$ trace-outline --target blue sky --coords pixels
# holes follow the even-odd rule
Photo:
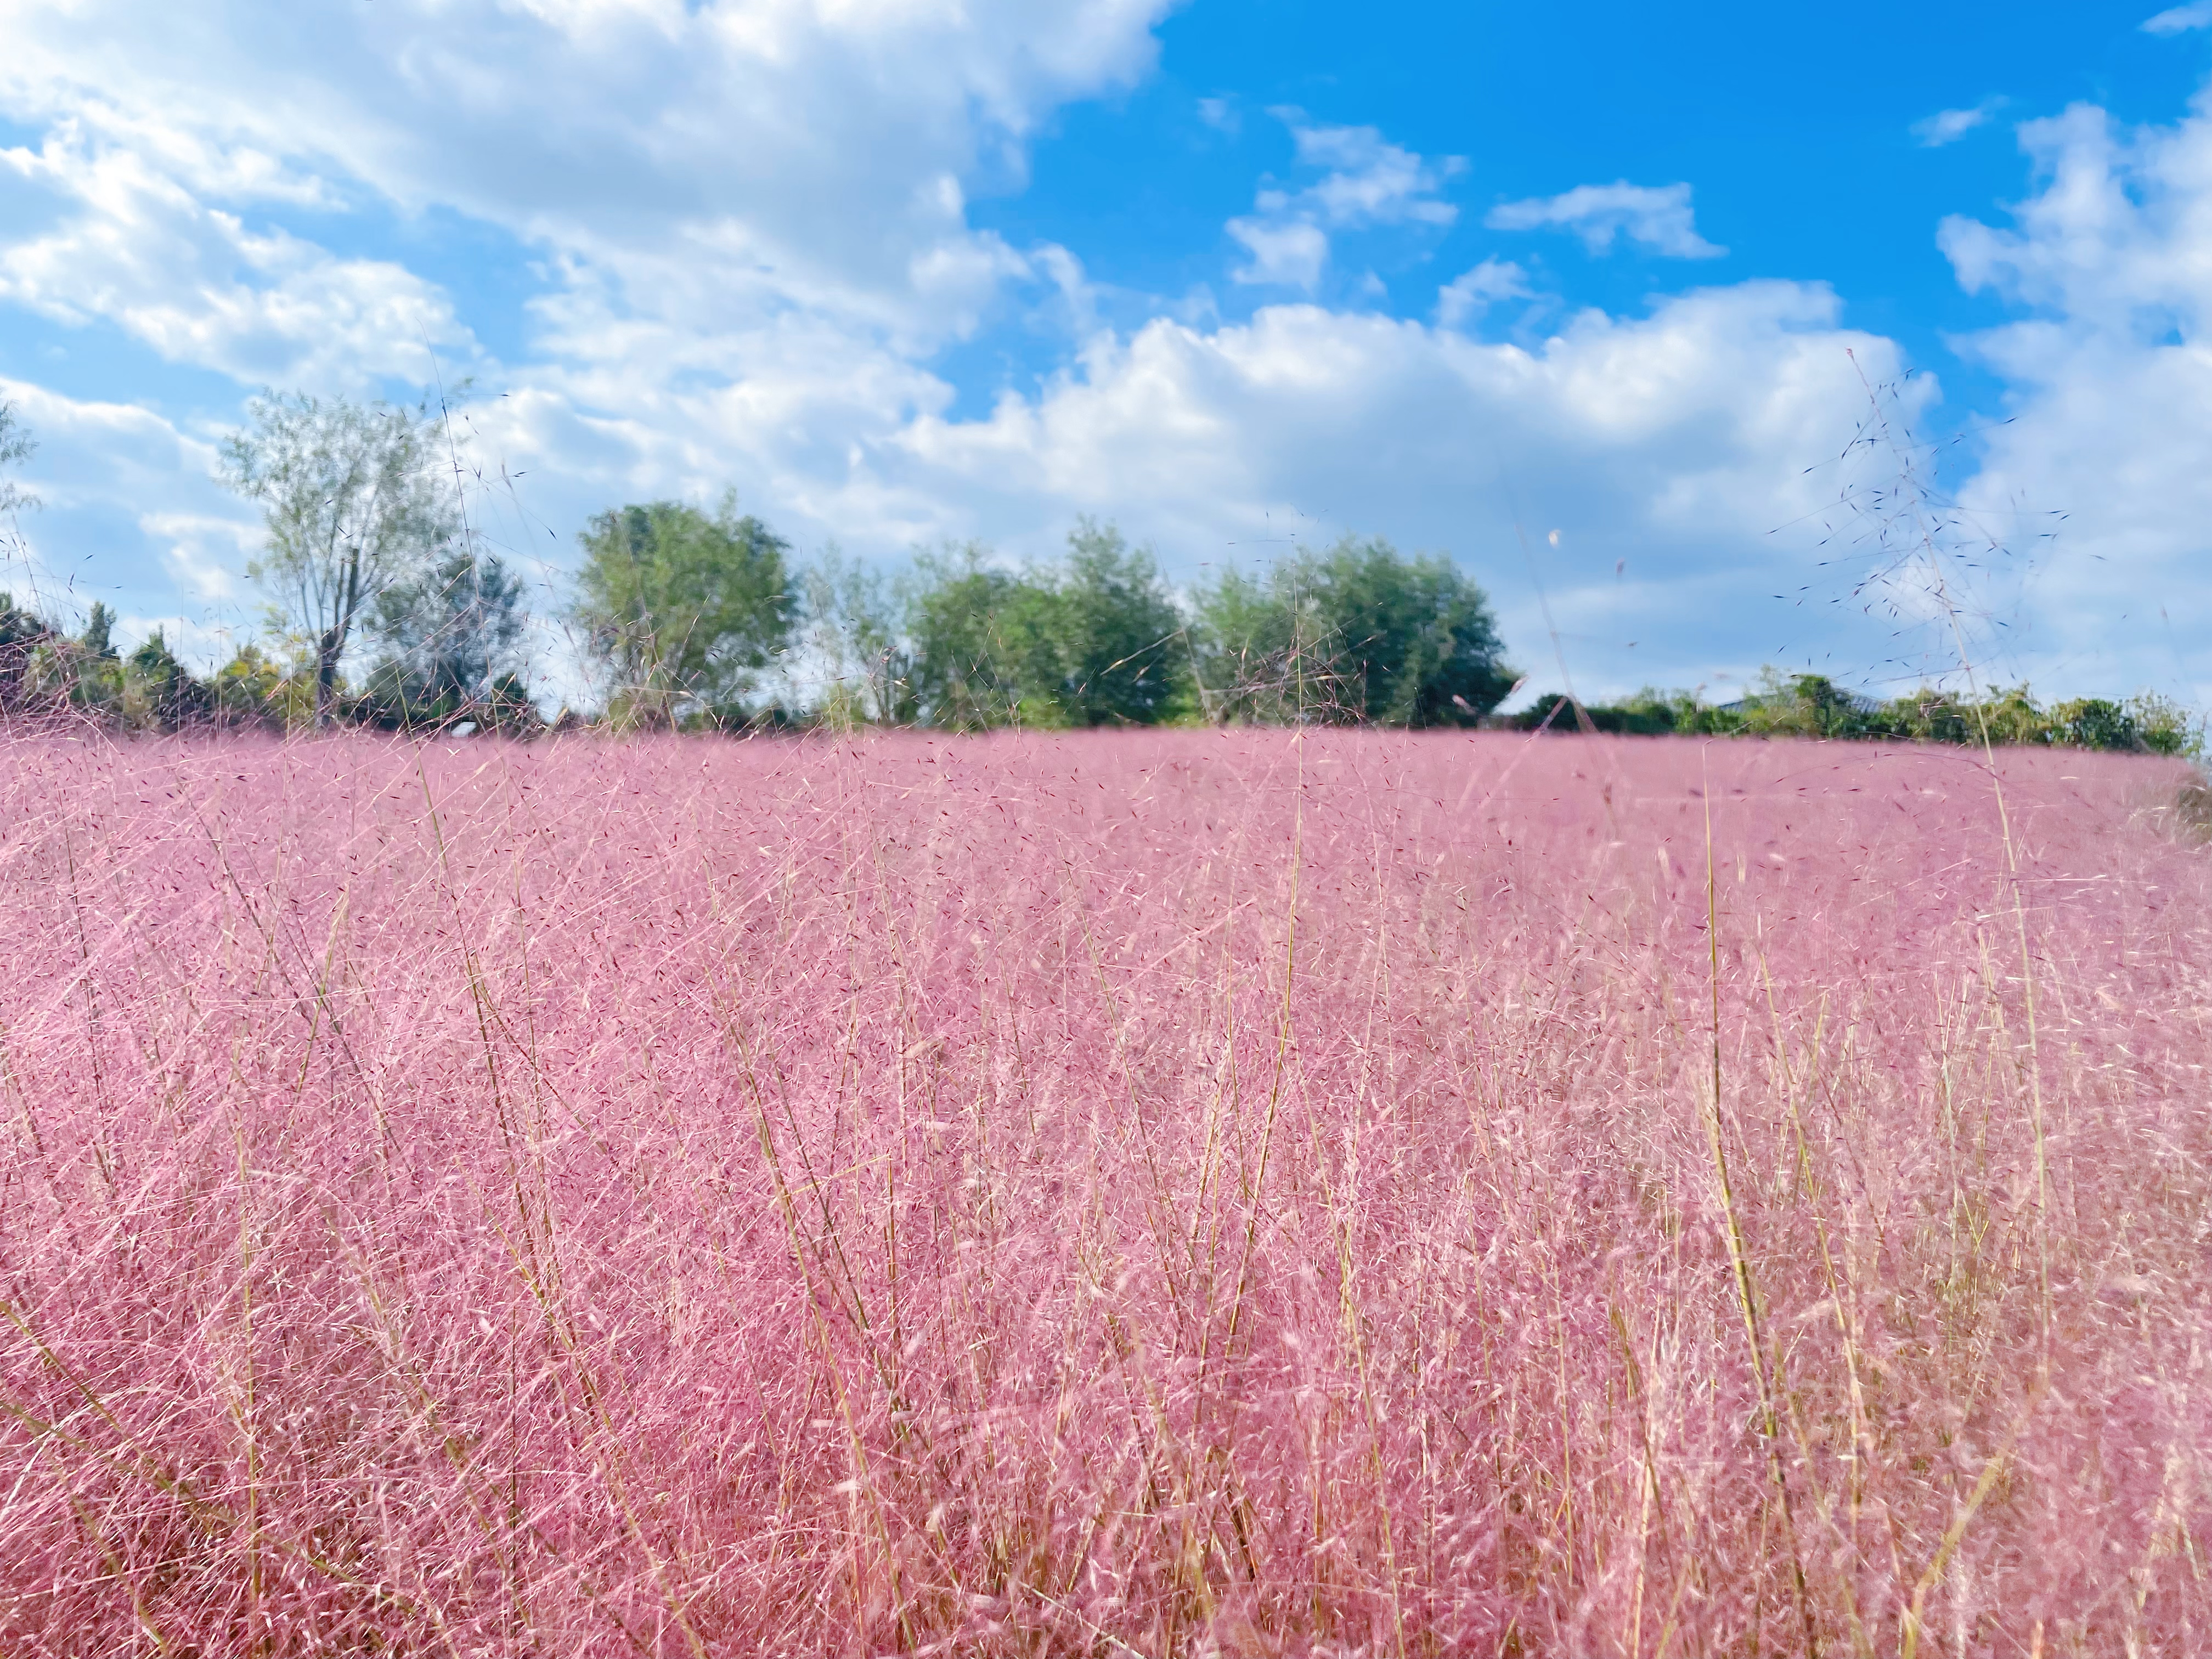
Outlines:
[[[1304,539],[1358,532],[1450,552],[1492,592],[1517,663],[1598,696],[1652,682],[1725,690],[1765,664],[1817,666],[1878,690],[1955,662],[1915,537],[1932,521],[1980,672],[2055,694],[2148,689],[2212,699],[2212,5],[1866,4],[1841,15],[1729,3],[1692,9],[1115,0],[343,0],[325,7],[0,0],[0,388],[41,439],[5,581],[64,612],[100,599],[210,658],[257,626],[254,516],[209,482],[213,446],[259,384],[393,398],[468,376],[481,517],[556,611],[582,521],[624,499],[738,495],[798,544],[891,563],[917,547],[978,538],[1012,557],[1049,554],[1079,514],[1115,519],[1183,582]],[[1922,448],[1862,445],[1870,385]],[[1932,520],[1898,514],[1891,489],[1909,461],[1927,483]]]

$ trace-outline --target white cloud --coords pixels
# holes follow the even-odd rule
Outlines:
[[[1233,280],[1242,283],[1297,287],[1310,291],[1319,285],[1330,246],[1327,234],[1313,222],[1300,219],[1239,218],[1228,221],[1227,232],[1247,249],[1250,258],[1232,271]]]
[[[2146,33],[2160,35],[2171,35],[2212,26],[2212,0],[2196,0],[2195,3],[2179,5],[2157,14],[2143,22],[2140,27]]]
[[[1313,125],[1295,108],[1273,112],[1291,126],[1299,164],[1327,171],[1317,182],[1294,191],[1272,186],[1258,191],[1254,214],[1229,220],[1226,229],[1252,256],[1231,275],[1238,283],[1297,287],[1310,292],[1317,287],[1328,260],[1330,231],[1397,225],[1451,226],[1459,210],[1437,195],[1444,180],[1464,168],[1463,159],[1450,156],[1435,163],[1383,139],[1376,128]]]
[[[21,541],[0,554],[0,586],[57,618],[76,617],[96,598],[127,615],[171,610],[181,598],[198,605],[200,625],[222,626],[244,622],[234,581],[259,531],[253,513],[212,483],[217,456],[212,446],[152,411],[131,404],[73,399],[31,383],[0,379],[0,402],[13,403],[40,444],[25,472],[45,507],[21,516]]]
[[[1501,204],[1486,216],[1486,223],[1492,228],[1522,230],[1542,228],[1566,229],[1580,236],[1592,253],[1609,252],[1620,235],[1669,258],[1698,258],[1722,257],[1728,250],[1706,241],[1695,229],[1691,185],[1684,182],[1663,187],[1639,187],[1623,180],[1607,185],[1584,185],[1550,198],[1537,198]]]
[[[1944,222],[1940,240],[1966,289],[2001,298],[2029,314],[1961,343],[2006,380],[2009,420],[1987,434],[1984,461],[1961,492],[1966,507],[2021,559],[2036,558],[2030,653],[2062,666],[2065,679],[2124,690],[2150,682],[2212,697],[2212,476],[2204,465],[2203,434],[2212,429],[2212,115],[2203,104],[2174,126],[2122,130],[2101,110],[2082,105],[2020,129],[2039,185],[2004,228],[1958,217]]]
[[[1153,61],[1152,27],[1172,0],[380,0],[374,8],[309,8],[274,28],[258,0],[210,0],[186,14],[131,0],[0,0],[0,116],[40,136],[0,157],[0,299],[61,325],[110,322],[164,358],[257,381],[352,388],[382,375],[427,380],[426,339],[498,392],[472,413],[481,453],[534,474],[509,506],[512,541],[541,558],[609,497],[645,491],[712,496],[729,483],[805,538],[858,525],[886,538],[929,518],[926,505],[886,496],[867,471],[869,448],[953,394],[926,363],[1011,309],[1048,311],[1059,327],[1095,327],[1079,264],[1055,247],[1018,248],[969,224],[965,181],[1018,187],[1028,137],[1058,104],[1133,82]],[[169,543],[140,514],[222,514],[205,468],[141,495],[87,483],[104,556],[198,592],[222,564],[220,541]],[[496,362],[458,319],[451,294],[420,262],[471,240],[508,280],[538,273],[515,362]],[[394,236],[435,215],[468,226],[466,238]],[[70,538],[68,513],[41,520],[43,545]],[[397,243],[409,264],[374,256]]]
[[[1485,343],[1420,324],[1301,304],[1267,307],[1248,324],[1204,330],[1163,320],[1093,347],[1080,368],[1036,398],[1008,398],[985,421],[919,418],[902,440],[907,477],[965,509],[941,534],[994,536],[1062,521],[1074,509],[1112,513],[1190,566],[1238,558],[1237,546],[1291,532],[1324,538],[1341,529],[1387,532],[1406,545],[1449,548],[1496,591],[1511,640],[1543,638],[1513,528],[1516,514],[1571,529],[1575,553],[1550,559],[1544,577],[1562,628],[1644,640],[1638,655],[1584,653],[1578,672],[1622,690],[1649,677],[1695,683],[1714,667],[1754,667],[1774,647],[1746,592],[1768,591],[1776,564],[1810,563],[1809,538],[1778,540],[1768,532],[1817,508],[1835,481],[1805,469],[1847,445],[1863,398],[1849,351],[1882,378],[1902,368],[1891,342],[1838,326],[1835,296],[1819,288],[1770,282],[1668,300],[1640,321],[1585,311],[1537,347]],[[1615,559],[1632,557],[1643,579],[1635,619],[1613,615]]]
[[[1767,627],[1763,595],[1807,555],[1783,526],[1819,508],[1863,398],[1849,351],[1879,380],[1903,371],[1893,343],[1841,327],[1836,298],[1817,285],[1752,283],[1658,301],[1647,317],[1575,313],[1548,338],[1492,344],[1461,332],[1484,308],[1530,295],[1521,266],[1491,258],[1437,289],[1435,326],[1299,303],[1221,325],[1196,296],[1184,314],[1110,330],[1074,252],[1011,243],[970,223],[969,191],[1018,188],[1028,142],[1054,106],[1141,76],[1169,0],[380,0],[372,8],[308,8],[278,30],[257,0],[161,9],[122,0],[0,0],[0,114],[35,137],[0,155],[0,301],[53,325],[112,324],[154,355],[234,377],[318,384],[420,375],[421,332],[479,368],[492,393],[466,416],[478,457],[527,471],[519,489],[482,496],[484,527],[540,576],[592,510],[649,494],[713,497],[727,483],[806,548],[833,536],[866,555],[966,534],[1043,551],[1080,508],[1118,514],[1184,573],[1261,535],[1352,528],[1457,552],[1497,592],[1522,653],[1543,635],[1523,580],[1514,519],[1568,532],[1541,571],[1561,629],[1642,646],[1577,662],[1591,691],[1752,668],[1814,624]],[[1972,343],[2017,391],[1966,503],[1993,523],[2061,507],[2075,514],[2020,618],[2069,664],[2067,687],[2132,684],[2149,648],[2113,592],[2165,598],[2182,641],[2212,637],[2202,574],[2212,492],[2193,434],[2212,424],[2212,146],[2200,114],[2167,131],[2120,135],[2093,111],[2022,130],[2046,176],[2008,228],[1949,222],[1943,239],[1964,283],[2035,313]],[[46,443],[29,481],[52,505],[25,521],[56,589],[213,641],[251,615],[238,575],[256,534],[252,514],[208,482],[215,424],[0,381]],[[1340,238],[1376,229],[1428,237],[1455,222],[1452,160],[1424,158],[1368,129],[1291,117],[1299,171],[1230,224],[1244,282],[1317,291]],[[1498,207],[1489,222],[1705,258],[1688,186],[1620,183]],[[510,362],[495,362],[459,312],[461,279],[426,264],[412,228],[459,218],[535,263],[541,279]],[[1069,342],[1065,370],[978,418],[958,418],[937,354],[1012,320]],[[2200,683],[2212,690],[2212,659],[2183,645]]]
[[[164,563],[185,592],[204,601],[221,603],[239,597],[239,575],[261,544],[261,526],[249,520],[184,512],[158,511],[140,514],[137,523],[149,544],[161,548]]]
[[[382,0],[374,8],[313,9],[273,30],[256,0],[211,0],[185,13],[112,0],[1,0],[0,106],[19,120],[82,123],[91,140],[123,148],[203,200],[228,199],[246,179],[270,174],[345,200],[366,191],[407,213],[443,206],[499,226],[594,276],[623,308],[689,324],[746,307],[817,307],[855,326],[933,340],[959,325],[973,294],[911,286],[909,276],[972,243],[954,179],[975,171],[1019,175],[1022,140],[1064,99],[1127,82],[1152,61],[1152,27],[1169,0]]]
[[[1524,270],[1516,263],[1492,258],[1485,260],[1439,290],[1437,313],[1439,321],[1445,328],[1456,328],[1479,316],[1494,303],[1532,295]]]
[[[467,352],[470,343],[442,293],[390,261],[338,258],[281,230],[250,231],[236,216],[206,205],[140,152],[89,141],[80,125],[64,123],[39,150],[0,149],[0,173],[54,208],[59,222],[8,245],[0,264],[0,295],[67,325],[100,319],[116,324],[168,361],[216,369],[244,380],[346,384],[386,373],[421,374],[426,344]]]
[[[1296,111],[1278,112],[1291,121],[1298,160],[1307,166],[1328,168],[1326,178],[1288,202],[1289,206],[1310,211],[1318,221],[1333,228],[1410,222],[1449,226],[1455,221],[1458,209],[1436,197],[1443,179],[1465,169],[1463,158],[1448,157],[1435,164],[1382,138],[1375,128],[1306,125]]]
[[[136,405],[72,399],[33,383],[0,378],[0,402],[13,404],[40,446],[26,468],[26,476],[49,510],[64,510],[102,501],[108,484],[149,493],[179,477],[211,475],[219,459],[214,447],[183,431],[160,415]]]
[[[2015,304],[2042,310],[2047,317],[1981,337],[1984,349],[2000,352],[2021,372],[2042,379],[2063,355],[2087,343],[2145,347],[2169,340],[2179,349],[2212,331],[2212,114],[2202,109],[2172,127],[2121,131],[2103,110],[2079,104],[2056,117],[2022,125],[2020,142],[2036,166],[2039,191],[2013,210],[2014,229],[2002,229],[1959,216],[1944,220],[1938,238],[1968,292],[1990,291]]]
[[[1993,96],[1967,108],[1945,109],[1913,124],[1911,132],[1923,148],[1937,148],[1948,145],[1987,123],[2006,101]]]

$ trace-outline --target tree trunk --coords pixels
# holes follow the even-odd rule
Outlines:
[[[357,544],[347,554],[337,617],[319,640],[314,726],[319,732],[327,724],[334,696],[339,660],[361,600],[361,556]]]
[[[328,724],[334,698],[338,662],[343,648],[344,635],[343,630],[336,628],[325,631],[318,641],[313,726],[319,732]]]

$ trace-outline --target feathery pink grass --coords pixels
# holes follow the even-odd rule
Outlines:
[[[106,746],[12,738],[0,750],[0,1649],[10,1654],[1340,1654],[2186,1653],[2207,1640],[2209,923],[2206,861],[2142,809],[2179,781],[2163,764],[2061,752],[2000,755],[2021,879],[2009,886],[1990,775],[1955,750],[1283,733],[400,747],[364,738]]]

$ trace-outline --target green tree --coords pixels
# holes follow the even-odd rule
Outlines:
[[[908,684],[918,719],[930,725],[955,731],[977,731],[1014,724],[1058,725],[1060,710],[1051,696],[1059,677],[1051,643],[1054,594],[1031,575],[987,565],[983,550],[972,544],[951,552],[919,558],[905,593],[905,629],[911,654]]]
[[[800,582],[806,665],[818,678],[820,689],[810,700],[815,716],[833,729],[844,730],[867,720],[892,725],[911,723],[916,717],[912,678],[913,658],[901,631],[895,597],[879,574],[844,558],[833,546],[803,573]]]
[[[1561,692],[1547,692],[1538,696],[1527,709],[1510,717],[1506,722],[1513,730],[1571,734],[1589,731],[1603,733],[1643,736],[1663,735],[1677,731],[1686,714],[1674,698],[1647,686],[1620,704],[1585,704],[1577,708],[1576,700]]]
[[[194,678],[167,647],[164,630],[157,629],[123,661],[120,712],[125,723],[142,729],[174,731],[207,715],[210,702],[209,688]]]
[[[1154,724],[1188,707],[1190,682],[1184,622],[1150,554],[1130,549],[1116,529],[1085,520],[1071,534],[1064,559],[1017,572],[988,565],[983,550],[974,546],[920,560],[908,592],[906,618],[915,702],[922,720],[950,729],[975,730],[1013,724],[1052,727]]]
[[[1150,554],[1130,549],[1116,529],[1085,520],[1069,538],[1069,552],[1049,583],[1051,638],[1058,649],[1058,684],[1051,694],[1066,723],[1079,726],[1155,724],[1188,708],[1192,681],[1186,625]]]
[[[1963,744],[1979,741],[1980,725],[1974,705],[1955,693],[1925,685],[1914,692],[1892,699],[1881,710],[1878,720],[1882,734],[1908,740]]]
[[[95,601],[91,607],[86,625],[77,641],[85,653],[94,659],[115,659],[118,654],[112,640],[114,615],[102,602]]]
[[[271,392],[250,404],[251,428],[224,441],[220,481],[263,506],[269,546],[248,572],[269,588],[272,623],[295,641],[313,663],[313,720],[319,726],[331,717],[340,685],[339,670],[356,626],[383,592],[421,573],[452,541],[459,526],[458,492],[437,464],[435,416],[427,404],[412,409]]]
[[[1262,575],[1230,573],[1200,595],[1198,606],[1206,701],[1217,718],[1309,720],[1418,727],[1474,724],[1503,699],[1513,684],[1485,594],[1444,556],[1406,557],[1384,541],[1346,538],[1323,552],[1300,550]]]
[[[2124,706],[2103,698],[2073,699],[2057,705],[2051,712],[2054,741],[2068,746],[2095,750],[2132,750],[2139,745],[2132,718]]]
[[[2136,746],[2150,753],[2201,760],[2206,753],[2206,720],[2201,713],[2168,696],[2153,692],[2142,692],[2126,701],[2125,710]]]
[[[486,727],[513,726],[529,700],[519,672],[519,654],[529,625],[523,585],[496,556],[457,547],[431,569],[384,591],[367,622],[367,631],[382,652],[368,677],[358,712],[373,723],[393,728],[443,727],[471,720]]]
[[[239,647],[229,662],[216,672],[210,690],[217,720],[228,725],[289,726],[313,712],[313,684],[289,674],[258,645],[249,641]]]
[[[759,676],[789,641],[798,608],[786,568],[788,545],[754,517],[736,515],[733,496],[726,496],[714,516],[672,501],[629,506],[597,514],[580,538],[585,552],[576,616],[609,684],[609,710],[618,724],[665,726],[690,714],[720,720],[738,716]]]
[[[11,593],[0,590],[0,712],[13,713],[21,710],[32,698],[33,670],[38,654],[53,633],[41,617],[17,606]]]
[[[7,473],[29,458],[37,445],[21,419],[14,403],[0,398],[0,514],[11,513],[21,508],[38,507],[38,498],[24,491]]]
[[[1877,735],[1877,725],[1869,707],[1825,676],[1809,673],[1785,676],[1769,667],[1762,670],[1755,686],[1737,711],[1743,732],[1764,735],[1848,738]]]

